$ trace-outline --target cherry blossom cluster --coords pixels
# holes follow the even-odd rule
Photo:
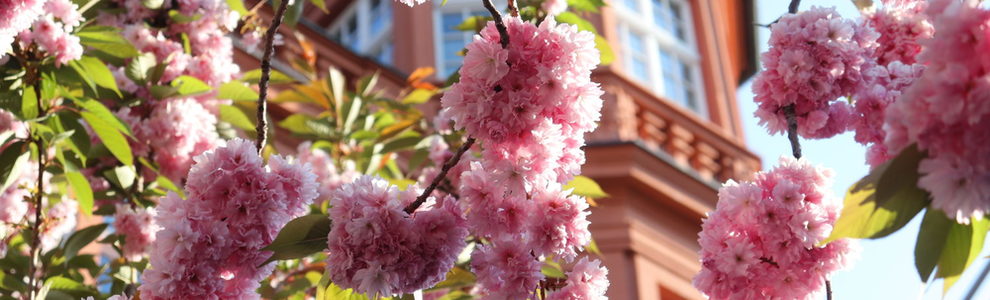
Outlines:
[[[75,27],[79,26],[84,17],[78,12],[78,6],[70,0],[42,0],[38,1],[25,1],[23,5],[31,5],[37,3],[42,3],[41,10],[36,19],[27,19],[34,15],[34,11],[24,11],[25,16],[13,18],[32,24],[30,28],[21,31],[17,34],[21,47],[25,48],[33,43],[50,56],[54,57],[56,66],[60,66],[81,57],[83,50],[79,37],[71,34]],[[0,37],[0,43],[6,43]]]
[[[782,16],[778,22],[772,25],[768,51],[762,54],[763,71],[758,74],[753,84],[755,99],[759,106],[755,114],[773,135],[787,130],[787,107],[793,107],[797,123],[797,133],[806,138],[827,138],[846,131],[853,117],[850,107],[843,101],[835,101],[842,97],[851,96],[864,87],[864,83],[872,82],[878,71],[872,56],[879,45],[877,41],[878,35],[873,29],[848,19],[842,19],[834,9],[814,7],[808,11]]]
[[[468,223],[472,233],[488,242],[478,247],[472,255],[472,269],[478,277],[478,285],[482,293],[493,299],[520,299],[530,297],[544,276],[540,271],[543,258],[552,257],[571,262],[590,240],[587,204],[583,198],[572,195],[561,186],[579,172],[584,160],[584,134],[594,129],[600,114],[602,89],[590,80],[590,72],[598,63],[598,54],[594,46],[594,36],[571,25],[559,25],[550,17],[538,26],[515,18],[508,18],[505,23],[510,41],[504,48],[495,24],[490,22],[468,47],[459,82],[453,85],[442,97],[443,114],[484,144],[480,160],[464,164],[470,167],[460,175],[459,195],[466,208]],[[566,288],[573,291],[597,288],[585,286]],[[574,284],[589,284],[575,279]]]
[[[319,195],[315,202],[318,204],[328,200],[332,197],[334,191],[341,186],[354,181],[361,175],[356,169],[355,162],[348,160],[344,160],[342,164],[342,170],[338,171],[333,159],[324,151],[318,149],[314,149],[311,142],[307,141],[302,143],[297,147],[298,159],[300,163],[309,164],[312,168],[317,177],[317,181],[320,185],[318,189]]]
[[[971,218],[980,218],[990,213],[990,146],[990,135],[987,130],[990,126],[990,10],[976,1],[930,1],[928,11],[937,30],[932,39],[922,41],[923,49],[917,60],[926,66],[920,77],[887,109],[885,127],[887,131],[885,145],[895,154],[913,143],[928,156],[921,161],[919,168],[920,178],[917,185],[931,193],[932,207],[945,211],[948,216],[961,223],[968,223]]]
[[[590,79],[591,70],[597,66],[599,59],[592,33],[578,30],[574,25],[558,24],[551,18],[537,26],[514,17],[504,20],[510,39],[506,49],[500,43],[500,35],[491,21],[467,47],[468,52],[460,72],[460,81],[445,92],[441,100],[444,112],[455,122],[456,127],[466,129],[466,133],[484,143],[483,157],[485,161],[504,164],[496,168],[518,176],[526,183],[543,182],[565,182],[580,171],[580,166],[584,161],[584,155],[580,148],[584,143],[584,134],[594,129],[600,116],[602,89]]]
[[[880,8],[875,11],[864,13],[864,21],[880,35],[877,41],[879,45],[875,55],[878,64],[885,66],[892,62],[898,61],[908,65],[916,63],[916,56],[922,51],[921,41],[930,38],[934,32],[934,28],[924,12],[927,7],[927,0],[885,0]]]
[[[465,240],[468,233],[462,211],[452,197],[430,198],[427,203],[410,214],[403,210],[422,192],[413,186],[402,192],[387,181],[378,177],[363,176],[353,182],[341,186],[330,201],[331,207],[329,211],[332,227],[328,237],[327,269],[334,283],[373,296],[387,296],[411,292],[430,287],[440,282],[453,265],[458,255],[466,245]]]
[[[184,200],[173,192],[160,201],[155,221],[163,230],[158,231],[152,246],[149,269],[145,271],[140,289],[142,299],[258,299],[257,289],[260,281],[271,273],[274,265],[259,266],[271,253],[260,249],[272,242],[280,229],[292,218],[306,213],[311,202],[317,195],[317,184],[309,166],[289,164],[278,155],[271,156],[266,166],[250,141],[236,139],[194,158],[195,163],[189,172],[185,193],[188,198]]]
[[[42,6],[46,0],[0,0],[0,59],[4,58],[7,53],[11,51],[16,36],[21,32],[29,29],[34,22],[43,12]]]
[[[221,141],[216,131],[217,118],[199,102],[191,98],[179,98],[160,101],[148,106],[130,108],[126,107],[117,111],[116,115],[127,123],[132,129],[135,138],[131,143],[133,151],[137,155],[152,158],[157,165],[161,174],[176,183],[182,183],[193,164],[193,158],[217,146]],[[149,174],[148,178],[154,178],[153,174]]]
[[[155,212],[154,208],[136,208],[126,205],[121,204],[116,206],[116,211],[114,218],[113,226],[116,230],[117,234],[122,236],[122,242],[121,249],[124,258],[130,261],[140,261],[147,253],[151,244],[155,241],[155,233],[159,230],[158,226],[154,223]]]
[[[590,261],[585,258],[581,258],[572,268],[567,274],[566,286],[559,290],[548,295],[547,300],[599,299],[606,299],[605,294],[609,285],[607,277],[608,270],[601,266],[599,260]]]
[[[883,128],[886,109],[903,93],[904,89],[911,85],[922,73],[924,66],[920,64],[905,64],[898,61],[893,61],[886,66],[878,69],[880,71],[873,84],[859,91],[853,96],[854,102],[853,112],[855,117],[850,125],[855,132],[855,141],[868,146],[866,156],[866,162],[873,167],[877,166],[891,159],[896,153],[889,152],[884,142],[886,134]]]
[[[180,75],[191,75],[213,86],[232,80],[239,74],[240,68],[233,61],[233,48],[231,38],[226,34],[236,28],[240,16],[237,12],[230,9],[224,0],[211,0],[165,1],[161,9],[153,10],[146,8],[141,0],[116,0],[117,4],[127,9],[122,14],[110,15],[100,19],[105,24],[124,28],[123,35],[141,52],[154,54],[159,63],[168,65],[160,81],[168,82]],[[150,27],[145,21],[164,13],[166,9],[176,9],[180,14],[193,20],[184,23],[168,17],[164,27]],[[185,53],[182,43],[182,34],[188,37],[191,53]],[[202,100],[213,100],[204,96]]]
[[[730,180],[719,190],[717,208],[704,219],[699,239],[702,270],[694,279],[694,286],[713,299],[817,299],[825,281],[836,271],[845,268],[851,259],[854,245],[848,240],[835,240],[821,247],[817,244],[828,237],[841,209],[842,203],[830,193],[832,171],[813,166],[806,161],[783,156],[778,166],[768,171],[757,173],[754,181],[737,182]]]

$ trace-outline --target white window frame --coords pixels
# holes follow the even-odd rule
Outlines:
[[[348,23],[351,17],[356,17],[357,32],[356,32],[359,42],[355,48],[350,50],[375,58],[373,51],[378,51],[387,43],[392,43],[393,22],[394,18],[390,16],[384,27],[380,32],[374,33],[370,32],[372,24],[372,9],[370,0],[358,0],[347,7],[326,30],[331,36],[344,37],[343,31],[348,28]],[[393,5],[392,0],[381,0],[383,5]],[[350,41],[344,41],[339,41],[346,47],[350,47]],[[394,7],[389,9],[394,17]],[[392,61],[394,61],[394,47]]]
[[[666,96],[663,75],[663,66],[659,53],[661,49],[671,54],[673,58],[679,60],[691,69],[689,88],[693,93],[698,107],[691,107],[684,103],[677,104],[695,112],[704,118],[708,117],[701,72],[701,59],[696,44],[696,39],[691,12],[690,4],[682,0],[664,0],[676,3],[680,9],[679,13],[682,19],[681,27],[684,35],[684,39],[678,38],[675,32],[670,32],[655,23],[654,12],[652,0],[628,0],[637,4],[638,8],[634,10],[626,6],[624,0],[615,6],[614,12],[617,17],[618,23],[617,27],[623,50],[623,66],[630,78],[637,78],[633,75],[631,49],[627,46],[631,32],[641,33],[648,57],[648,82],[636,81],[648,86],[650,90],[673,102],[679,101]]]
[[[449,73],[452,74],[457,69],[446,70],[445,65],[445,59],[443,51],[443,44],[444,34],[442,26],[442,17],[444,13],[460,12],[463,18],[478,15],[484,16],[488,14],[487,10],[477,0],[448,0],[446,4],[441,5],[442,1],[432,1],[434,9],[433,14],[435,69],[438,77]],[[475,34],[471,32],[463,31],[464,38],[469,44],[473,39]],[[494,1],[495,7],[504,7],[507,3],[503,0]]]

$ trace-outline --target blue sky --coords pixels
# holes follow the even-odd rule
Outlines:
[[[914,266],[914,247],[920,221],[920,215],[896,233],[882,239],[861,241],[862,251],[860,258],[851,269],[836,274],[833,279],[833,299],[942,299],[942,284],[939,280],[926,286],[920,281]],[[868,172],[868,167],[864,162],[865,148],[854,141],[852,132],[824,140],[802,140],[805,157],[814,163],[834,169],[836,174],[834,192],[841,197],[849,186]],[[764,128],[757,124],[757,119],[751,115],[756,109],[750,85],[749,81],[740,87],[737,93],[747,141],[750,148],[763,159],[764,168],[772,167],[781,155],[790,155],[790,148],[785,135],[769,136]],[[787,11],[788,0],[757,0],[757,23],[768,24]],[[979,258],[966,272],[944,299],[962,299],[983,267],[987,264],[987,259]],[[801,9],[805,10],[813,6],[835,6],[843,17],[858,17],[859,13],[850,0],[814,0],[802,2]],[[757,29],[760,51],[766,51],[769,29]],[[972,299],[990,299],[990,284],[985,284]],[[990,255],[987,244],[981,257]]]

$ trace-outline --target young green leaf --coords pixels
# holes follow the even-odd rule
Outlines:
[[[92,213],[94,203],[93,192],[89,182],[83,174],[79,172],[67,172],[65,175],[75,194],[80,210],[87,215],[91,215]]]
[[[220,119],[225,122],[227,122],[236,127],[249,132],[255,132],[256,128],[250,118],[240,109],[234,106],[228,105],[221,105],[219,108],[220,115]]]
[[[225,83],[218,88],[217,99],[229,99],[235,101],[257,101],[259,96],[258,93],[240,81],[232,81]]]
[[[615,55],[611,47],[606,39],[600,35],[596,34],[595,39],[596,49],[598,49],[600,53],[600,65],[604,66],[612,63],[615,59]]]
[[[183,96],[187,96],[205,93],[210,91],[213,89],[204,82],[198,78],[186,75],[183,75],[171,81],[171,86],[176,87],[178,95]]]
[[[245,6],[243,2],[243,0],[226,0],[226,2],[229,8],[234,11],[238,13],[239,13],[242,18],[248,15],[249,13]]]
[[[128,125],[121,120],[99,101],[91,99],[81,99],[71,98],[75,103],[86,111],[92,113],[108,123],[111,127],[129,137],[134,137]]]
[[[555,17],[556,21],[560,23],[572,24],[577,26],[579,30],[588,31],[597,35],[597,30],[593,24],[578,15],[574,13],[565,11],[561,13]]]
[[[70,62],[70,65],[79,72],[81,70],[79,75],[89,79],[96,85],[111,90],[119,96],[121,96],[121,94],[112,73],[106,65],[100,60],[96,58],[88,56],[84,56],[79,59]]]
[[[823,243],[842,238],[877,238],[886,236],[896,231],[905,225],[928,204],[928,193],[917,187],[917,180],[919,176],[917,170],[918,163],[925,155],[912,145],[900,153],[897,157],[878,167],[851,187],[846,195],[843,209],[835,225],[831,235]]]
[[[83,111],[79,113],[102,141],[103,145],[120,161],[126,165],[133,165],[133,155],[127,140],[121,132],[116,129],[111,123],[97,115],[88,111]]]
[[[17,141],[7,146],[0,155],[0,191],[4,191],[14,183],[19,178],[21,173],[28,165],[31,152],[25,149],[26,142],[22,141]]]
[[[563,187],[566,189],[573,189],[572,194],[575,195],[587,197],[595,199],[608,197],[609,195],[603,191],[601,187],[592,179],[585,176],[579,176],[575,176],[575,177]]]
[[[424,103],[430,100],[438,91],[433,91],[425,89],[415,89],[407,95],[402,99],[401,103],[406,104],[419,104]]]
[[[287,223],[280,231],[276,238],[267,246],[261,249],[263,251],[273,251],[273,255],[260,265],[264,265],[275,260],[298,259],[325,250],[327,246],[327,236],[331,228],[331,221],[327,215],[307,215],[295,219]]]
[[[961,224],[955,223],[950,229],[946,237],[945,247],[940,256],[936,273],[936,278],[944,278],[943,289],[943,294],[949,290],[960,278],[963,272],[979,255],[983,247],[988,230],[990,230],[990,220],[984,218],[971,220],[971,224]]]
[[[79,37],[81,45],[87,46],[118,58],[125,59],[137,56],[139,53],[120,33],[120,29],[110,26],[98,26],[90,25],[85,27],[74,34]]]
[[[326,5],[325,0],[310,0],[310,2],[322,10],[323,12],[328,14],[330,12],[329,11]]]
[[[126,68],[125,71],[125,75],[139,85],[146,83],[149,77],[149,71],[158,64],[155,55],[152,53],[148,52],[133,58]]]
[[[275,70],[271,70],[269,82],[271,84],[277,84],[292,83],[296,81],[287,75],[281,72]],[[242,81],[253,84],[259,83],[261,76],[261,69],[256,69],[243,73]]]
[[[940,257],[945,246],[948,233],[955,223],[953,220],[947,218],[944,212],[934,209],[929,208],[924,215],[917,238],[915,250],[915,261],[916,269],[922,282],[927,282],[932,272],[938,263]]]
[[[101,223],[80,230],[72,234],[66,241],[64,249],[64,256],[68,260],[77,255],[80,250],[98,238],[109,225],[105,223]]]

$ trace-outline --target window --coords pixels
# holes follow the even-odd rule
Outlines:
[[[618,26],[622,40],[625,70],[631,78],[638,81],[666,99],[692,110],[705,118],[706,110],[701,93],[701,84],[699,66],[700,58],[695,46],[689,17],[690,9],[686,1],[682,0],[623,0],[624,4],[615,10],[619,21]]]
[[[335,40],[355,52],[370,57],[385,65],[390,65],[393,61],[393,50],[394,46],[391,40],[392,22],[392,2],[387,0],[358,0],[349,6],[331,25],[328,30],[329,35]]]
[[[436,71],[438,78],[445,79],[455,72],[461,65],[463,61],[462,51],[467,44],[473,40],[474,33],[455,28],[471,16],[486,16],[490,14],[475,0],[448,0],[444,6],[440,4],[444,1],[434,1],[434,14]],[[505,1],[494,0],[495,7],[505,7]]]

